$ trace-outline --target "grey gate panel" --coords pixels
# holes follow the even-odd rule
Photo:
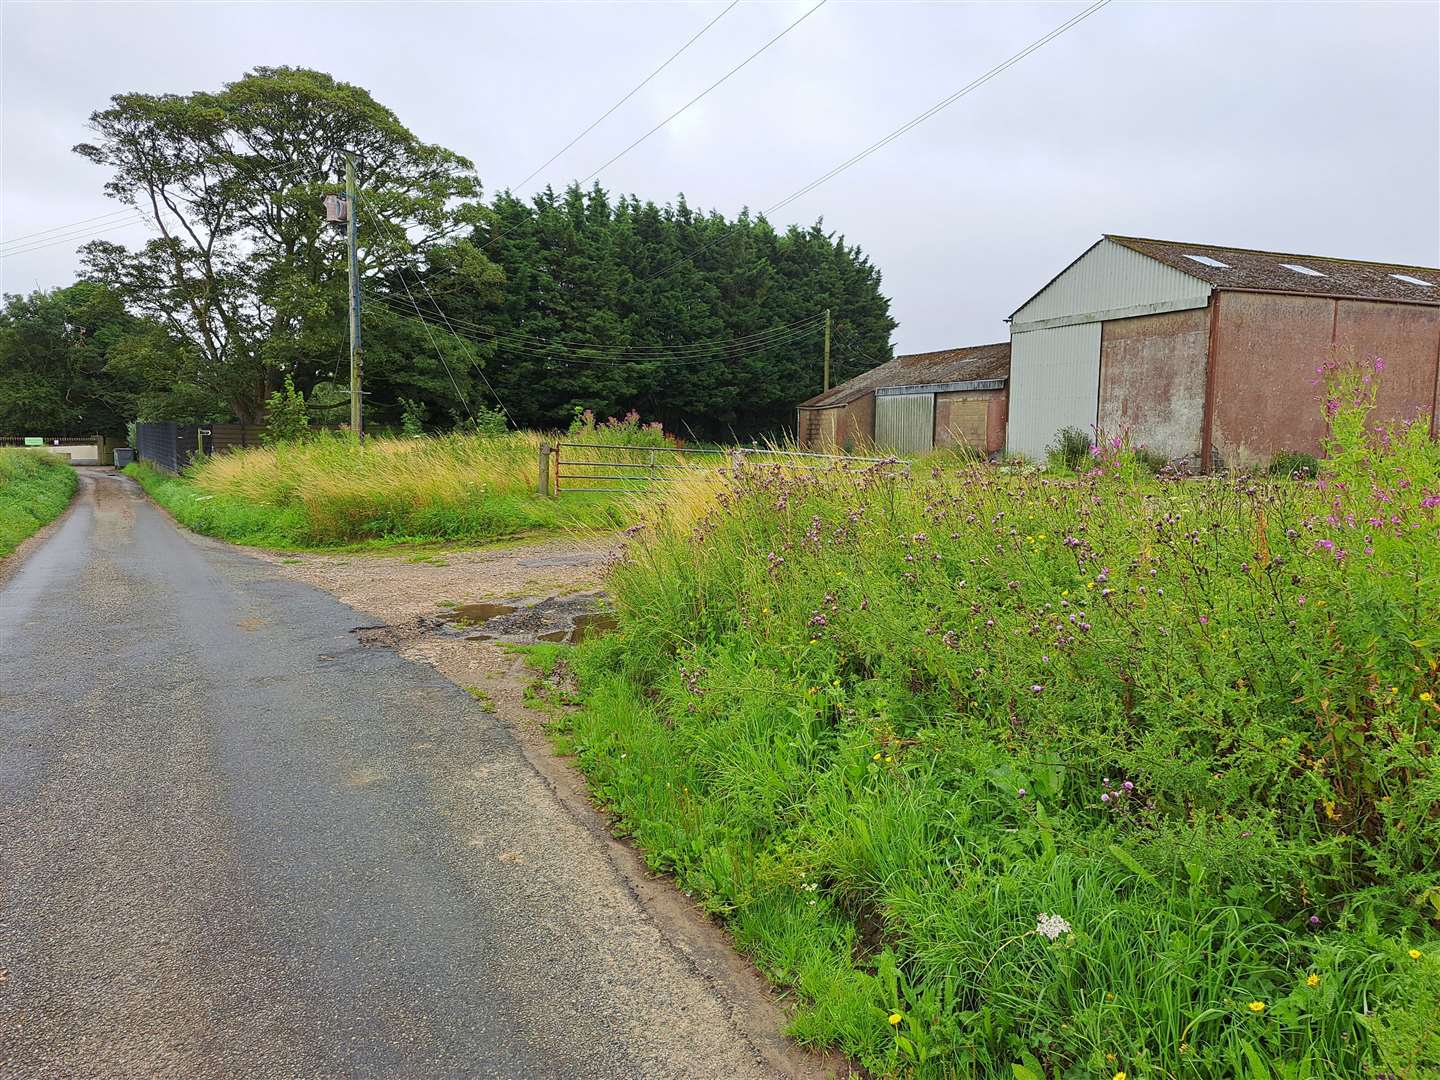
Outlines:
[[[934,433],[934,393],[917,394],[877,395],[875,401],[875,436],[877,445],[881,448],[899,454],[911,454],[926,453],[933,449]]]

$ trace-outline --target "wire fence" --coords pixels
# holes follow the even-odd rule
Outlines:
[[[643,492],[655,484],[673,483],[701,469],[736,473],[747,465],[762,462],[784,465],[788,470],[811,471],[834,469],[859,469],[898,463],[894,458],[870,457],[778,449],[658,447],[567,441],[541,445],[539,489],[542,494]]]

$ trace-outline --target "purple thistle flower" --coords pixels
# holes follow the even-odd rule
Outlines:
[[[1126,780],[1122,785],[1125,791],[1133,791],[1134,787],[1133,781]]]
[[[1027,794],[1027,790],[1022,787],[1017,790],[1017,797],[1024,798]]]

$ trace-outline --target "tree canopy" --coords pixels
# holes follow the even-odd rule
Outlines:
[[[234,417],[252,422],[287,375],[301,391],[333,397],[347,367],[347,277],[344,234],[325,224],[322,197],[343,189],[344,160],[352,154],[357,175],[367,414],[382,424],[422,414],[433,424],[461,423],[480,410],[503,407],[516,426],[564,426],[577,409],[618,416],[632,409],[671,428],[709,438],[776,433],[794,423],[794,405],[822,388],[820,312],[834,311],[834,381],[889,359],[892,321],[878,271],[858,247],[816,225],[779,231],[762,217],[695,211],[683,195],[668,205],[576,186],[520,198],[506,190],[486,203],[472,163],[448,149],[421,141],[368,92],[318,71],[280,67],[258,68],[220,90],[178,94],[121,94],[90,119],[95,138],[75,151],[109,170],[106,193],[152,220],[157,235],[138,249],[98,240],[83,247],[85,274],[135,322],[127,347],[97,368],[152,418]]]
[[[419,265],[419,250],[467,242],[456,235],[479,218],[480,184],[469,161],[448,150],[421,141],[366,91],[316,71],[283,67],[257,69],[221,90],[180,95],[121,94],[90,120],[97,141],[78,145],[75,152],[111,170],[106,193],[152,219],[159,234],[137,251],[103,240],[84,247],[86,274],[114,289],[134,312],[153,317],[191,347],[192,382],[225,403],[243,420],[252,420],[281,374],[292,373],[302,385],[332,376],[346,337],[346,267],[343,235],[328,227],[320,210],[322,197],[341,188],[346,154],[352,155],[368,213],[380,226],[370,231],[362,254],[361,275],[370,280]],[[497,280],[482,256],[449,259],[453,271],[479,294]]]

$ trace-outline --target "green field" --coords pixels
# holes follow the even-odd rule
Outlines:
[[[0,558],[8,555],[24,540],[64,511],[77,485],[76,472],[66,460],[43,451],[5,448],[0,450]]]
[[[1321,480],[1150,477],[1125,447],[1105,445],[1087,476],[1020,475],[978,466],[854,475],[751,469],[712,500],[686,491],[636,537],[608,584],[621,627],[572,651],[539,649],[539,660],[572,668],[581,705],[558,720],[562,748],[576,755],[601,802],[649,858],[730,925],[737,942],[796,1002],[793,1034],[807,1043],[840,1046],[877,1076],[1033,1078],[1415,1078],[1440,1076],[1440,452],[1419,423],[1376,438],[1364,430],[1366,390],[1347,384],[1357,401],[1340,410]]]

